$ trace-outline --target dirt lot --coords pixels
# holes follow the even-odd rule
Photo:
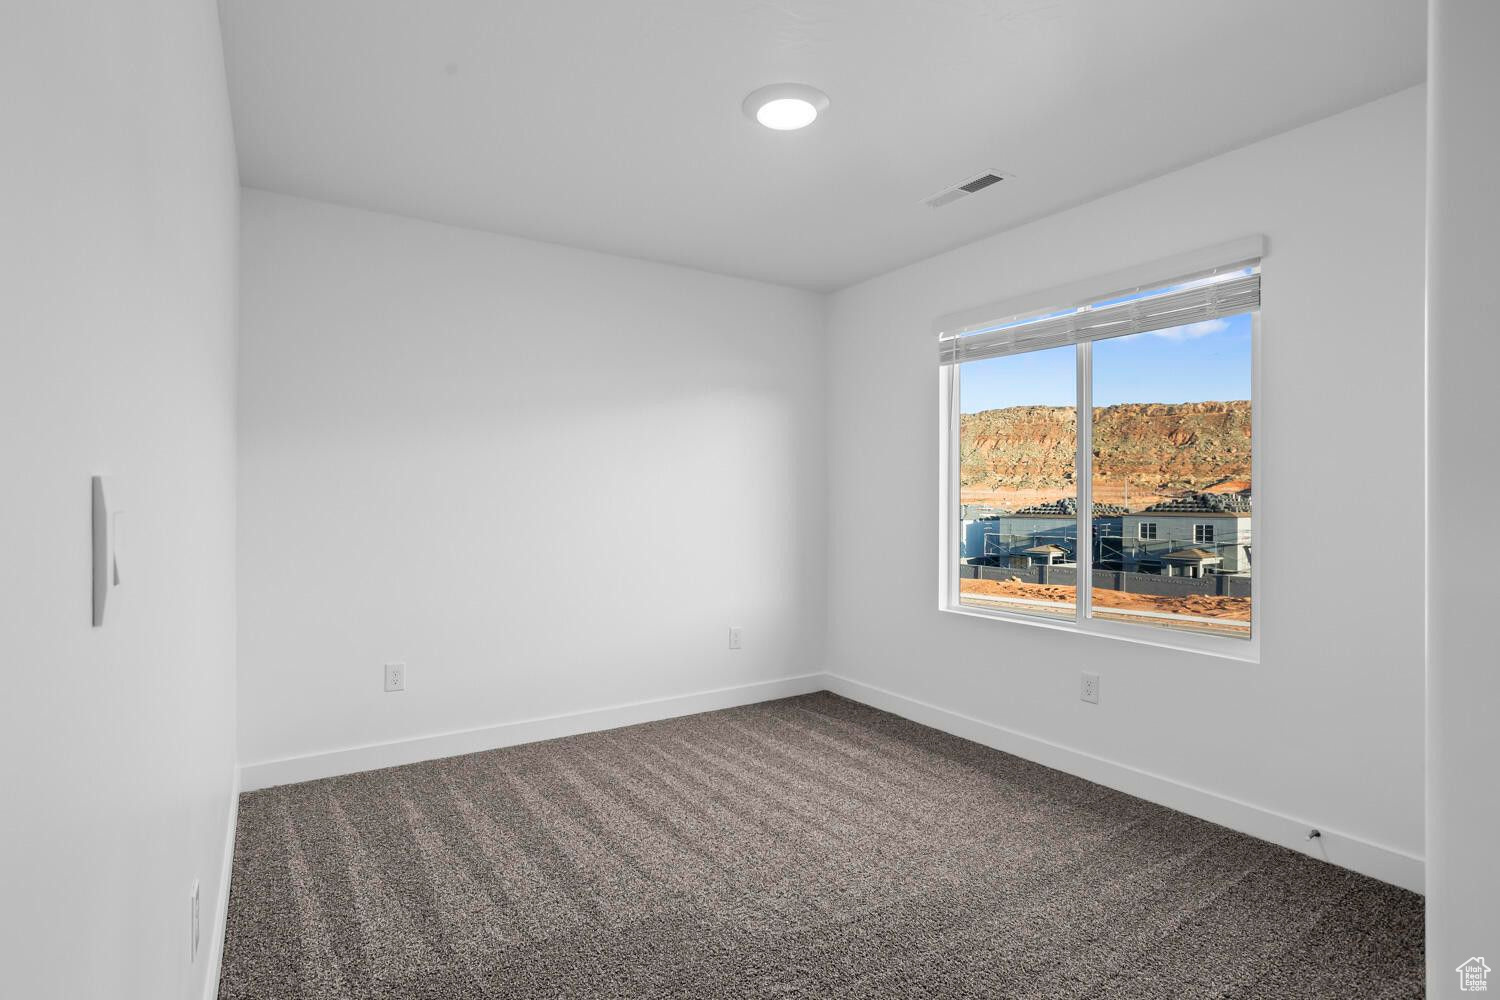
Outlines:
[[[1016,511],[1028,506],[1075,495],[1076,491],[1071,487],[1064,489],[1051,488],[1027,489],[986,489],[966,487],[961,490],[961,503],[966,504],[984,504],[1012,511]],[[1095,492],[1095,501],[1121,504],[1133,510],[1137,510],[1169,498],[1176,494],[1148,492],[1138,488],[1131,490],[1107,486],[1098,486]]]
[[[1251,602],[1250,598],[1195,595],[1180,597],[1145,595],[1095,588],[1093,603],[1095,608],[1128,611],[1148,611],[1248,623],[1251,619]],[[1074,588],[1066,586],[1035,584],[1014,580],[961,579],[960,592],[1004,598],[1014,598],[1069,603],[1074,600]]]
[[[987,488],[964,486],[960,491],[962,504],[982,504],[1014,511],[1033,505],[1076,495],[1076,487],[1070,485],[1062,487],[1023,489],[1019,488]],[[1183,489],[1154,492],[1138,485],[1131,487],[1125,484],[1095,481],[1093,498],[1096,502],[1118,504],[1135,511],[1159,502],[1184,495],[1188,491]],[[1221,482],[1202,487],[1204,493],[1231,493],[1249,489],[1251,484],[1249,479],[1227,479]]]

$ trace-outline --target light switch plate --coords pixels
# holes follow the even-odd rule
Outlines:
[[[107,619],[107,609],[118,602],[118,589],[121,583],[119,559],[120,532],[122,511],[117,507],[113,482],[110,477],[94,476],[92,482],[93,599],[92,622],[95,627],[102,627]]]
[[[200,882],[194,879],[189,896],[189,956],[190,964],[196,962],[200,946],[201,924],[201,903]]]

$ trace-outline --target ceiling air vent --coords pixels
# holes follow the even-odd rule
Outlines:
[[[923,201],[928,207],[937,208],[946,205],[1008,179],[1010,175],[989,171],[970,178],[951,186]]]

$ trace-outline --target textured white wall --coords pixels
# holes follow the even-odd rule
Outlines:
[[[0,37],[0,389],[0,554],[0,646],[7,660],[0,710],[0,995],[19,998],[101,997],[141,1000],[203,996],[217,909],[234,766],[234,399],[237,181],[215,6],[206,0],[8,4]],[[90,476],[112,473],[125,517],[121,600],[106,628],[91,627]],[[188,965],[189,888],[201,879],[204,954]]]
[[[1416,856],[1423,852],[1423,591],[1421,553],[1423,421],[1423,93],[1412,89],[836,293],[830,306],[829,668],[837,673],[1099,757]],[[1257,489],[1256,587],[1263,620],[1262,663],[1247,663],[940,613],[934,597],[938,428],[933,320],[942,314],[1256,233],[1266,234],[1262,354],[1265,411],[1255,439],[1264,463]],[[1081,668],[1102,674],[1102,704],[1092,707],[1077,698]],[[879,546],[853,525],[880,523]]]
[[[1496,467],[1495,382],[1500,369],[1500,190],[1495,183],[1500,161],[1500,131],[1495,124],[1500,72],[1494,49],[1500,41],[1500,5],[1488,0],[1435,0],[1431,8],[1430,44],[1428,295],[1428,600],[1428,931],[1429,997],[1461,996],[1456,967],[1472,956],[1486,956],[1491,967],[1500,968],[1500,879],[1493,855],[1500,818],[1500,672],[1496,665],[1486,507],[1500,492]]]
[[[823,301],[811,293],[247,190],[243,197],[242,352],[240,370],[240,749],[244,764],[682,694],[818,670],[823,628]],[[382,663],[408,663],[407,692],[383,693]],[[730,624],[745,627],[744,650],[726,648]]]

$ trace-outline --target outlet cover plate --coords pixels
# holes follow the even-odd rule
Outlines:
[[[1100,676],[1096,673],[1084,672],[1081,677],[1080,694],[1080,700],[1094,704],[1099,704]]]
[[[405,690],[406,666],[405,662],[385,663],[384,672],[384,692],[401,692]]]

